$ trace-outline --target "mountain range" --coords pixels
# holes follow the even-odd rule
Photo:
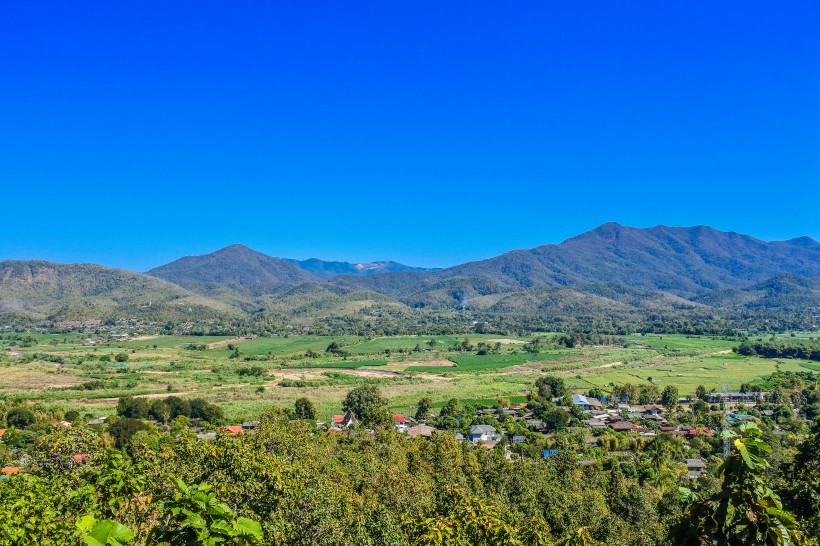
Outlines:
[[[724,232],[705,226],[636,228],[608,223],[563,242],[508,252],[495,257],[442,269],[412,267],[389,261],[356,263],[285,259],[268,256],[242,245],[233,245],[202,256],[187,256],[141,274],[92,264],[57,264],[40,261],[0,261],[0,316],[24,315],[33,320],[68,320],[119,317],[173,320],[188,316],[211,317],[265,313],[306,321],[321,317],[378,314],[386,309],[396,313],[469,311],[491,315],[536,316],[679,312],[706,313],[717,310],[781,313],[816,313],[820,308],[820,243],[807,237],[769,243],[744,234]]]

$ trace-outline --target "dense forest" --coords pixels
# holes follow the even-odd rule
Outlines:
[[[392,427],[386,400],[375,386],[354,387],[341,408],[358,418],[358,426],[330,431],[317,422],[309,400],[299,400],[294,408],[271,407],[248,432],[225,426],[220,408],[200,400],[121,399],[116,415],[103,424],[78,414],[15,402],[3,403],[0,414],[6,427],[0,449],[4,478],[0,480],[0,544],[116,544],[451,545],[535,545],[816,544],[820,534],[820,423],[808,424],[797,414],[819,401],[815,375],[777,373],[765,380],[772,393],[755,407],[743,408],[744,420],[715,435],[682,436],[660,431],[649,436],[632,432],[597,431],[593,445],[577,425],[589,416],[575,406],[568,414],[559,408],[570,402],[560,379],[545,376],[532,386],[528,409],[550,426],[548,432],[533,433],[508,413],[462,406],[454,399],[435,414],[426,400],[419,401],[417,418],[432,428],[428,437],[408,437]],[[705,391],[693,393],[696,403],[681,408],[676,391],[649,394],[651,399],[666,403],[668,423],[720,428],[727,407],[708,405]],[[504,439],[490,448],[458,439],[475,424],[492,425],[505,432]],[[693,481],[686,472],[694,453],[705,458],[704,473]],[[215,433],[205,441],[196,432],[210,430]]]

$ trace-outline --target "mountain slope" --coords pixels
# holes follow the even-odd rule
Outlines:
[[[724,232],[702,226],[687,228],[660,226],[644,229],[627,227],[610,223],[555,245],[545,245],[529,250],[516,250],[488,260],[469,263],[443,270],[441,276],[482,276],[510,286],[525,288],[561,285],[579,286],[591,282],[615,282],[632,287],[650,290],[659,290],[685,296],[694,296],[719,287],[742,287],[786,272],[805,276],[820,274],[820,244],[808,238],[777,242],[765,242],[746,235]]]
[[[103,318],[122,317],[152,320],[182,320],[189,317],[208,318],[233,314],[235,310],[221,302],[193,294],[182,288],[143,274],[91,264],[60,264],[43,261],[8,261],[0,262],[0,312],[56,320],[83,320],[89,318]]]
[[[791,274],[781,275],[742,289],[718,289],[696,298],[697,302],[719,308],[760,310],[786,312],[817,312],[820,308],[820,277],[803,277]]]
[[[148,271],[149,275],[171,282],[197,293],[215,296],[233,293],[246,296],[258,296],[269,292],[279,285],[314,281],[315,277],[287,260],[271,257],[251,249],[243,245],[232,245],[205,255],[184,257],[170,263]]]

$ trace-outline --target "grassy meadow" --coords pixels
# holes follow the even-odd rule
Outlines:
[[[485,356],[456,350],[464,336],[405,336],[382,338],[296,336],[247,339],[227,337],[177,336],[146,337],[94,346],[84,342],[86,336],[33,334],[25,347],[4,337],[0,342],[0,398],[23,399],[77,409],[95,416],[110,414],[120,396],[164,397],[170,395],[200,397],[222,405],[232,420],[250,418],[272,405],[291,405],[295,399],[305,396],[316,402],[324,419],[340,411],[340,402],[353,386],[364,383],[378,384],[397,412],[414,412],[414,404],[422,397],[431,397],[438,407],[451,397],[467,402],[492,404],[500,396],[514,403],[523,401],[527,390],[540,375],[547,373],[564,377],[569,387],[580,392],[629,382],[637,384],[651,381],[661,389],[670,384],[678,387],[681,395],[692,394],[698,385],[717,390],[725,384],[736,390],[743,382],[753,382],[778,369],[785,371],[820,371],[820,366],[806,361],[737,356],[731,350],[736,343],[708,337],[676,335],[630,335],[625,346],[584,347],[567,349],[546,345],[540,353],[526,353],[523,344],[532,339],[481,335],[468,336],[472,345],[482,342],[498,349]],[[332,341],[342,347],[340,356],[326,351]],[[779,340],[809,339],[808,335],[780,336]],[[116,355],[127,355],[126,362],[116,362]]]

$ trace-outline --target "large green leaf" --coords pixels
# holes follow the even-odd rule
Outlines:
[[[262,540],[262,529],[260,523],[256,521],[243,517],[238,517],[234,523],[234,528],[243,536],[251,536],[258,540]]]
[[[110,520],[103,520],[96,523],[93,527],[87,534],[83,536],[83,541],[89,546],[123,546],[132,540],[135,534],[127,527],[117,522]]]

